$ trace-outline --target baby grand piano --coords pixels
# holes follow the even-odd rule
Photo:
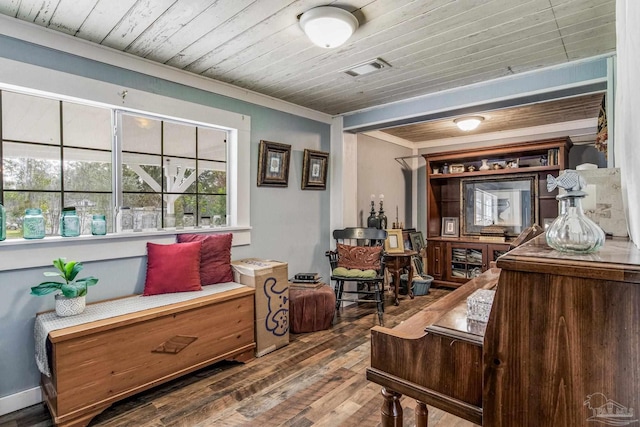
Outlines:
[[[610,425],[640,425],[640,251],[628,241],[608,241],[598,253],[587,255],[570,255],[551,250],[542,235],[498,259],[498,268],[490,269],[394,328],[376,327],[372,329],[371,367],[367,369],[367,379],[382,386],[383,402],[381,410],[382,426],[402,426],[401,395],[416,399],[416,426],[427,427],[427,404],[436,407],[479,425],[495,427],[576,427]],[[490,288],[497,284],[497,291],[485,332],[475,324],[466,325],[466,299],[475,289]]]

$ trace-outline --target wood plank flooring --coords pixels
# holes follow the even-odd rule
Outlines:
[[[364,427],[380,425],[379,410],[382,403],[379,386],[364,379],[370,358],[370,328],[376,325],[375,307],[369,303],[342,309],[335,325],[329,330],[304,334],[290,334],[290,345],[244,364],[223,362],[118,402],[93,419],[90,426],[111,427],[137,426],[152,427],[188,427],[285,426],[294,427],[327,426]],[[399,306],[393,306],[391,294],[386,297],[385,326],[392,327],[411,316],[426,305],[447,294],[448,290],[437,288],[431,290],[429,295],[402,299]],[[0,427],[52,427],[52,421],[43,403],[0,417]],[[471,427],[475,425],[429,406],[429,427]],[[416,401],[405,397],[402,402],[404,411],[404,426],[414,426],[413,409]]]

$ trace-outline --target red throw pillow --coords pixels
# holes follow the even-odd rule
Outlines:
[[[379,270],[380,268],[382,246],[367,247],[346,245],[337,243],[338,261],[338,267],[343,267],[349,269],[355,269],[366,270],[368,269]]]
[[[200,276],[202,285],[230,282],[234,281],[231,265],[231,248],[233,235],[230,232],[225,234],[213,234],[209,235],[203,234],[178,234],[177,239],[178,243],[199,241],[202,242],[200,269]]]
[[[200,241],[186,244],[172,244],[166,245],[147,243],[147,269],[145,285],[143,295],[147,296],[160,294],[201,290],[200,269],[201,247]]]

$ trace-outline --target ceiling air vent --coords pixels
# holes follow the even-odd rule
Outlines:
[[[373,59],[374,60],[359,64],[351,68],[343,71],[349,75],[355,77],[364,75],[379,71],[386,67],[390,67],[390,65],[380,58]]]

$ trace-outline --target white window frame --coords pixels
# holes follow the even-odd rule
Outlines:
[[[148,113],[187,122],[210,123],[229,131],[227,175],[228,183],[228,214],[230,218],[230,226],[219,229],[186,230],[185,232],[233,232],[233,246],[250,244],[250,132],[251,118],[245,115],[152,93],[116,85],[7,59],[0,57],[0,89],[98,106],[128,111],[138,114]],[[0,256],[11,261],[0,265],[0,271],[50,265],[54,257],[63,256],[85,262],[140,256],[146,255],[146,242],[163,243],[174,243],[176,231],[156,231],[151,233],[113,234],[105,236],[82,236],[74,238],[48,237],[42,240],[6,240],[0,243]]]

